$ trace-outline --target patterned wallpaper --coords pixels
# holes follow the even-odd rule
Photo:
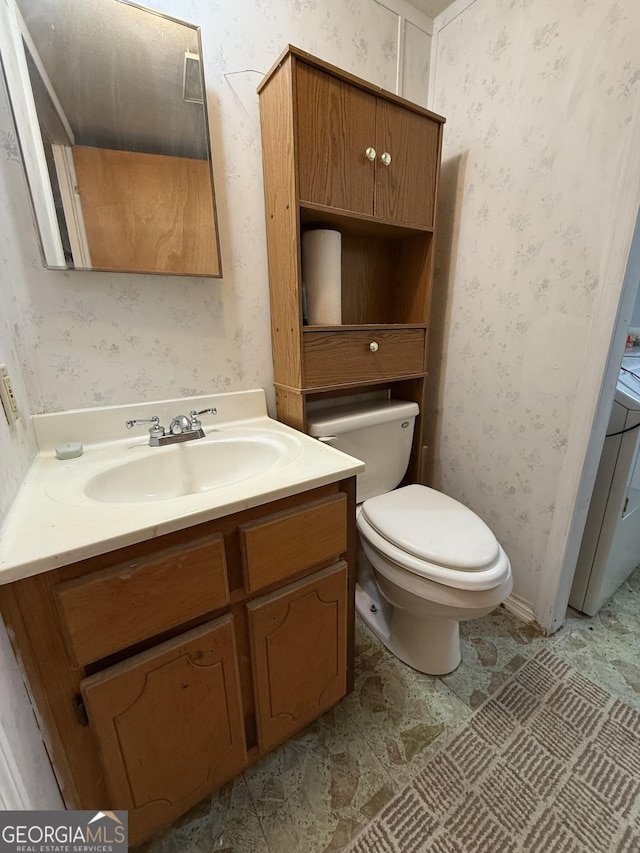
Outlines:
[[[0,342],[0,363],[7,365],[21,416],[10,428],[0,408],[0,527],[17,489],[36,453],[35,439],[28,416],[30,409],[15,342],[23,335],[20,310],[13,285],[13,276],[19,273],[9,260],[9,248],[14,229],[10,221],[4,222],[11,215],[2,211],[0,215]],[[7,101],[4,94],[2,77],[0,73],[0,210],[11,207],[11,197],[24,197],[25,187],[17,144],[10,123]],[[32,227],[29,220],[26,227]]]
[[[640,94],[640,6],[633,0],[477,0],[438,32],[433,48],[436,58],[433,109],[446,116],[434,322],[443,348],[440,386],[433,389],[438,401],[435,485],[471,506],[491,525],[513,561],[516,595],[532,603],[545,580],[541,574],[572,417],[578,416],[573,405],[597,293],[612,283],[599,279],[624,148],[630,144],[631,118]],[[439,347],[434,347],[434,374],[439,372]]]

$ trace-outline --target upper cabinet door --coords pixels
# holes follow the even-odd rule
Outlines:
[[[298,180],[298,193],[300,200],[372,216],[374,211],[374,193],[375,153],[376,97],[304,63],[298,62],[296,66]],[[366,156],[369,148],[371,160]]]
[[[298,197],[302,203],[307,202],[399,223],[429,228],[434,226],[434,210],[440,147],[441,122],[381,96],[375,96],[358,87],[303,62],[297,62],[295,66],[298,178]]]
[[[439,160],[440,124],[432,119],[380,98],[377,103],[377,144],[375,202],[374,213],[379,218],[429,227],[433,227],[437,171]]]

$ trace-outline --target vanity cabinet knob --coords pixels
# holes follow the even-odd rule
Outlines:
[[[391,161],[391,156],[388,152],[384,152],[381,156],[380,158],[383,164],[383,165],[387,166],[390,165]]]
[[[368,147],[365,151],[365,155],[368,160],[373,161],[375,160],[376,156],[376,152],[374,148],[372,147]]]
[[[370,351],[374,353],[378,351],[379,347],[378,343],[374,341],[372,341],[369,345],[369,347]]]

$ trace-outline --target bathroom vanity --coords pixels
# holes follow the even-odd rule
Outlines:
[[[4,527],[0,563],[0,606],[25,676],[66,805],[86,809],[128,809],[131,844],[143,841],[328,709],[350,689],[353,659],[353,597],[355,562],[355,476],[363,464],[266,417],[263,392],[242,392],[193,401],[145,404],[148,413],[215,405],[220,419],[201,442],[163,448],[149,447],[144,434],[117,441],[99,441],[139,412],[139,407],[111,407],[94,421],[88,412],[78,412],[73,434],[98,438],[79,459],[60,462],[51,447],[70,431],[66,413],[34,419],[42,450]],[[179,495],[163,496],[152,486],[146,503],[138,491],[133,502],[126,470],[134,466],[138,490],[145,466],[174,473],[195,452],[198,466],[218,452],[227,457],[237,442],[245,442],[244,453],[253,456],[252,447],[271,442],[283,450],[264,471],[203,489],[199,477]],[[99,497],[92,489],[99,478],[111,486]]]

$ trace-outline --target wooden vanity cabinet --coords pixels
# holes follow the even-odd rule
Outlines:
[[[139,844],[336,703],[352,687],[355,566],[355,482],[352,478],[53,570],[0,587],[0,607],[20,661],[67,808],[129,810],[130,843]]]
[[[400,399],[414,400],[420,407],[407,481],[421,480],[421,418],[427,404],[425,390],[429,321],[434,255],[435,209],[444,118],[346,73],[298,49],[290,46],[259,86],[271,313],[272,348],[278,419],[306,432],[308,403],[323,398],[378,390]],[[313,228],[330,228],[342,233],[341,324],[333,326],[304,325],[301,234]]]

